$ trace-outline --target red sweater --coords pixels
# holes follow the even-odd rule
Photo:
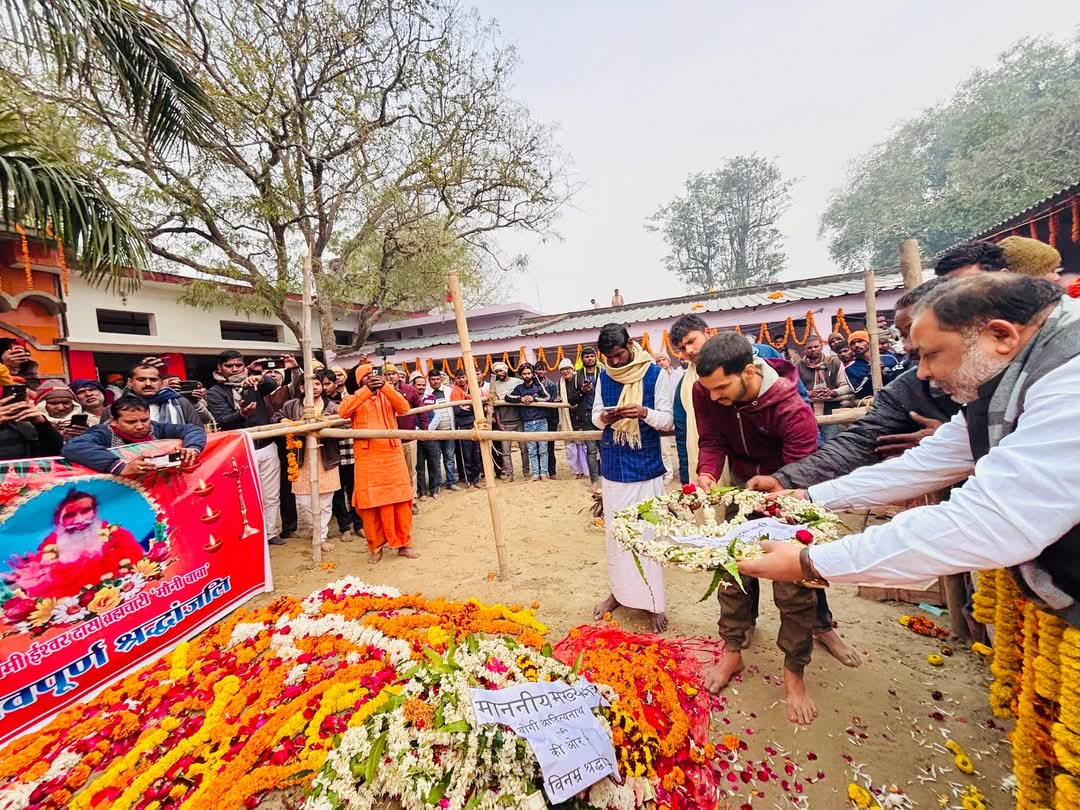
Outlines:
[[[698,383],[693,389],[693,398],[699,437],[698,474],[707,473],[719,481],[725,460],[729,460],[732,475],[745,481],[756,475],[770,475],[784,465],[803,459],[815,452],[818,446],[818,430],[813,412],[799,394],[796,386],[797,372],[792,364],[784,360],[766,360],[780,376],[759,398],[744,404],[724,406],[712,401],[708,391]]]

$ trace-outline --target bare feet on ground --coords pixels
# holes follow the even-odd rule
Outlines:
[[[612,593],[603,601],[596,606],[593,614],[594,620],[599,621],[607,614],[611,613],[619,607],[619,603]]]
[[[651,631],[658,634],[664,632],[668,627],[668,619],[665,613],[649,613]]]
[[[756,625],[750,625],[745,634],[741,647],[744,650],[749,648],[752,644],[756,627]]]
[[[419,558],[420,554],[410,547],[403,547],[396,550],[399,556],[409,559],[414,559]]]
[[[835,629],[822,633],[815,633],[815,639],[821,643],[829,652],[835,658],[848,667],[858,667],[861,663],[861,659],[857,652],[839,636]]]
[[[322,552],[330,552],[334,550],[334,544],[324,541],[320,545]]]
[[[789,721],[801,725],[809,725],[816,718],[818,713],[816,705],[808,694],[803,674],[797,674],[785,669],[784,674],[784,681],[787,697],[787,716]]]
[[[382,549],[377,550],[379,551],[371,552],[369,556],[369,563],[374,564],[380,562],[382,558],[383,553]]]
[[[718,662],[704,669],[704,682],[706,689],[715,694],[727,686],[733,676],[742,671],[744,666],[741,651],[725,652]]]

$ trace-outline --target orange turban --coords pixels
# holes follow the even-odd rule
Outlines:
[[[849,345],[856,340],[862,340],[868,343],[870,342],[868,332],[864,330],[858,330],[850,333],[848,340]]]
[[[362,384],[365,377],[372,372],[374,367],[371,363],[364,363],[357,366],[355,370],[355,378],[357,382]]]

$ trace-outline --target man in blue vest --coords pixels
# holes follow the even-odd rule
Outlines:
[[[606,553],[611,593],[594,611],[597,619],[621,606],[648,611],[652,632],[663,632],[667,624],[662,568],[655,562],[642,558],[638,560],[622,548],[611,533],[615,513],[663,493],[665,468],[662,456],[660,431],[672,430],[673,392],[649,354],[631,340],[625,326],[613,323],[603,326],[598,339],[598,348],[604,359],[592,411],[592,422],[603,431],[600,447],[602,497],[605,517]]]

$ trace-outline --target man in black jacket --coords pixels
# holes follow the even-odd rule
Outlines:
[[[581,359],[583,368],[575,374],[571,384],[567,385],[568,402],[572,405],[571,418],[574,429],[580,431],[595,430],[592,420],[592,413],[599,377],[599,370],[597,366],[597,353],[594,347],[587,346],[582,350]],[[599,483],[600,472],[599,467],[599,442],[589,440],[586,444],[587,450],[587,461],[591,483],[596,487]]]
[[[941,390],[918,378],[916,348],[910,344],[911,311],[915,304],[933,289],[949,279],[939,277],[926,282],[903,296],[897,303],[895,322],[905,342],[905,349],[913,359],[911,368],[877,393],[867,414],[807,458],[784,466],[771,476],[756,476],[747,483],[749,488],[762,491],[776,491],[793,488],[800,489],[845,475],[856,469],[902,453],[929,435],[958,412],[960,406]]]
[[[279,386],[271,376],[250,374],[240,353],[234,350],[228,350],[218,355],[218,368],[214,376],[215,384],[207,390],[206,403],[220,430],[232,430],[271,424],[273,414],[288,397],[283,389],[275,399]],[[281,481],[281,466],[274,439],[254,439],[256,467],[261,486],[265,535],[271,545],[285,545],[285,540],[281,538],[279,516]]]

